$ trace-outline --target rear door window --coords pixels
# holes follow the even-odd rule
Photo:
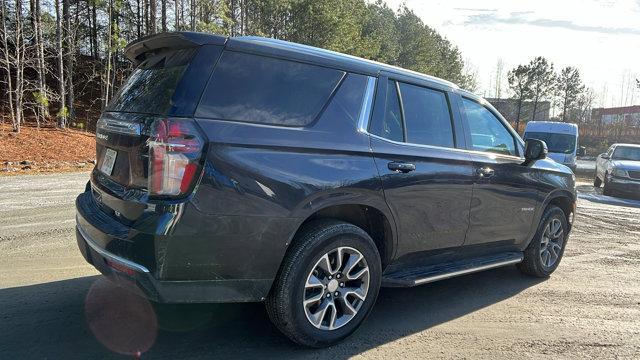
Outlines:
[[[313,122],[325,105],[345,73],[339,70],[291,61],[231,51],[225,51],[219,61],[206,88],[196,112],[197,117],[287,126],[306,126]]]
[[[399,82],[399,86],[407,135],[407,142],[415,144],[428,145],[454,148],[454,139],[450,112],[446,96],[443,92]]]
[[[112,99],[107,109],[108,111],[150,114],[167,114],[172,106],[172,97],[178,84],[197,49],[191,48],[160,53],[147,59],[138,66]]]
[[[397,142],[405,142],[411,144],[427,145],[454,148],[454,135],[451,115],[447,98],[444,92],[400,82],[388,80],[387,85],[384,116],[373,120],[369,129],[370,133]]]

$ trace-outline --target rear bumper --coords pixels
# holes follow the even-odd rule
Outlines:
[[[273,279],[190,281],[158,281],[146,267],[114,254],[100,247],[81,226],[76,225],[76,235],[78,246],[84,258],[105,276],[118,285],[156,302],[165,303],[227,302],[253,302],[262,301],[268,292]]]
[[[128,225],[114,216],[103,211],[95,199],[89,189],[76,198],[76,237],[78,246],[84,258],[109,279],[121,286],[154,301],[164,303],[225,302],[255,302],[264,300],[270,289],[273,279],[270,272],[264,271],[259,266],[246,268],[232,258],[226,263],[212,261],[208,271],[193,272],[195,256],[204,253],[203,257],[207,259],[218,256],[222,259],[230,257],[220,253],[228,247],[224,243],[218,248],[202,248],[201,244],[217,244],[217,238],[205,237],[197,227],[187,225],[187,229],[196,229],[193,233],[181,234],[179,230],[175,230],[169,235],[166,227],[166,223],[176,223],[173,215],[156,211],[142,214],[139,220]],[[190,218],[188,222],[195,222],[202,227],[213,218]],[[264,258],[269,258],[263,253],[245,245],[245,255],[255,252]],[[230,234],[217,227],[218,233],[221,239],[226,239]],[[112,201],[105,192],[102,196],[102,201]],[[265,273],[264,279],[251,275]],[[202,241],[209,238],[213,241]],[[230,228],[237,232],[236,227]],[[172,272],[166,269],[176,269]]]

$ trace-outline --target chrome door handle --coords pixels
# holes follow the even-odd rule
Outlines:
[[[482,178],[488,178],[493,176],[495,172],[494,171],[494,170],[488,167],[477,168],[476,173],[477,175]]]
[[[415,165],[411,163],[399,162],[392,162],[388,163],[388,169],[397,172],[407,173],[416,170],[416,166]]]

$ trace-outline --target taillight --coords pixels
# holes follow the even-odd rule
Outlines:
[[[184,195],[192,186],[198,174],[199,164],[202,153],[204,142],[192,120],[184,119],[161,119],[153,123],[148,143],[149,149],[149,191],[151,195],[170,196],[177,196]]]

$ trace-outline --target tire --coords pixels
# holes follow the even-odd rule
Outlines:
[[[605,176],[603,184],[603,195],[608,196],[613,196],[613,193],[610,188],[608,182],[607,178],[607,174],[605,174]]]
[[[536,277],[545,278],[551,275],[557,268],[562,258],[568,237],[569,229],[567,218],[563,210],[553,205],[551,205],[546,208],[534,237],[524,252],[524,257],[522,262],[517,265],[520,271],[528,275]],[[547,229],[553,231],[553,224],[560,224],[562,233],[559,237],[561,241],[559,243],[552,240],[545,241],[545,237]],[[553,257],[552,252],[558,255],[552,264],[546,263],[550,258],[544,256],[545,247],[549,253],[546,255]],[[554,245],[559,244],[559,248]]]
[[[374,242],[368,234],[357,226],[337,220],[319,220],[310,223],[296,236],[286,254],[266,302],[266,309],[271,320],[282,333],[298,344],[317,348],[329,346],[343,340],[354,332],[368,316],[376,300],[379,291],[382,273],[380,256]],[[352,254],[356,260],[361,258],[356,253],[363,256],[364,262],[357,260],[358,268],[352,267],[342,275],[339,271],[334,274],[335,278],[347,279],[355,271],[358,275],[368,265],[368,281],[367,290],[362,291],[365,300],[360,300],[347,291],[353,284],[352,279],[340,284],[345,293],[337,293],[345,298],[334,297],[331,288],[336,286],[335,279],[326,284],[329,272],[324,272],[319,267],[325,256],[332,255],[337,264],[336,250],[345,253],[342,263],[350,264]],[[312,323],[310,312],[314,307],[321,308],[326,300],[335,303],[325,322],[321,317],[319,326],[328,327],[323,329]],[[318,290],[321,295],[317,304],[310,307],[303,305],[303,301],[317,296],[308,296],[309,286],[312,276],[314,280],[322,279],[323,284]],[[345,299],[358,303],[351,308],[357,308],[355,315],[347,313],[344,303]],[[336,313],[335,328],[328,329],[334,310]],[[357,283],[364,284],[363,276]],[[343,313],[340,318],[340,309]]]
[[[596,174],[593,185],[595,188],[599,188],[602,184],[602,182],[598,177]]]

